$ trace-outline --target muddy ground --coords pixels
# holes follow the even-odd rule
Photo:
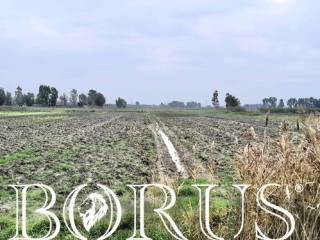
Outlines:
[[[177,204],[177,217],[183,223],[188,217],[184,216],[187,205],[191,207],[190,212],[194,212],[197,206],[197,192],[190,186],[194,183],[216,183],[222,186],[229,186],[237,181],[234,171],[234,156],[250,142],[265,141],[267,135],[273,139],[280,135],[279,125],[284,119],[289,118],[289,130],[294,133],[296,116],[272,116],[266,128],[264,114],[240,113],[232,113],[214,110],[160,110],[132,109],[122,111],[94,109],[39,109],[27,111],[0,111],[0,217],[0,234],[0,239],[6,239],[14,233],[15,205],[15,193],[9,184],[23,184],[42,183],[51,186],[57,194],[56,210],[59,213],[66,197],[79,184],[105,184],[116,192],[126,204],[124,218],[128,221],[120,232],[121,237],[113,239],[125,239],[122,233],[129,237],[132,230],[131,202],[132,196],[127,184],[161,183],[173,185],[180,195]],[[213,214],[215,219],[225,225],[229,215],[234,212],[231,198],[222,187],[218,192],[217,210]],[[34,207],[38,204],[36,200],[44,198],[35,191],[31,198],[35,200]],[[159,223],[152,218],[153,225],[151,233],[155,234]],[[34,225],[36,229],[43,224],[34,216]],[[149,204],[155,204],[151,197]]]
[[[232,175],[232,157],[236,151],[250,141],[249,128],[253,127],[257,138],[262,138],[266,131],[271,136],[277,136],[279,121],[274,120],[266,130],[265,125],[264,119],[235,117],[207,116],[179,114],[174,112],[156,111],[120,111],[69,111],[62,114],[53,115],[5,116],[0,117],[0,162],[1,184],[16,183],[34,183],[39,182],[52,185],[58,193],[67,192],[78,184],[94,181],[114,186],[123,186],[129,183],[143,183],[152,181],[159,176],[180,176],[163,141],[157,132],[157,128],[163,129],[175,147],[187,172],[184,177],[195,178],[217,177],[219,174]]]

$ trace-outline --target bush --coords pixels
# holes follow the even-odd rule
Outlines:
[[[103,94],[91,89],[92,90],[89,90],[87,101],[88,105],[102,106],[104,105],[106,101],[105,98]]]
[[[228,109],[231,108],[235,108],[240,107],[240,100],[234,96],[228,93],[227,92],[225,100],[226,106]]]
[[[95,98],[95,102],[94,100],[96,106],[100,106],[100,107],[104,105],[105,103],[105,98],[103,94],[99,93],[97,93]]]
[[[119,108],[126,108],[127,107],[127,103],[126,100],[119,97],[116,101],[116,106]]]

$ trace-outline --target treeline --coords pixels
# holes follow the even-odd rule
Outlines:
[[[29,92],[25,94],[23,93],[22,88],[18,86],[15,92],[13,97],[9,91],[5,92],[6,91],[2,88],[0,88],[0,106],[3,105],[11,106],[12,105],[24,106],[23,105],[31,106],[33,105],[35,101],[35,97],[33,93]]]
[[[320,99],[312,98],[314,97],[306,98],[291,98],[287,100],[286,105],[284,100],[282,99],[279,100],[275,97],[271,97],[267,98],[262,99],[262,107],[265,109],[282,109],[287,108],[292,110],[301,108],[306,109],[320,109]]]
[[[5,105],[9,106],[13,105],[22,106],[42,106],[46,107],[62,106],[80,107],[87,106],[96,106],[103,107],[106,103],[105,96],[101,93],[92,89],[87,92],[89,93],[78,93],[77,89],[72,89],[69,94],[64,93],[60,95],[57,89],[54,87],[46,85],[40,85],[37,94],[30,92],[24,93],[22,88],[18,86],[13,94],[0,88],[0,106]],[[275,97],[270,97],[262,99],[262,104],[254,104],[254,109],[260,109],[263,111],[294,111],[297,109],[315,109],[320,110],[320,99],[311,97],[309,98],[289,98],[286,102],[282,99],[278,99]],[[232,110],[242,110],[250,108],[250,103],[242,107],[239,99],[235,96],[229,93],[226,93],[224,100],[226,108]],[[192,109],[201,108],[201,103],[194,101],[187,102],[177,101],[173,101],[167,104],[161,103],[159,107],[184,108],[188,108]],[[220,108],[219,94],[218,90],[214,90],[211,100],[213,108]],[[119,97],[115,102],[115,106],[119,108],[126,108],[128,104],[125,99]],[[140,106],[140,102],[136,102],[135,106]]]
[[[263,110],[261,111],[267,110],[280,111],[278,112],[285,111],[289,111],[293,112],[298,109],[313,110],[320,110],[320,99],[315,98],[311,97],[307,98],[289,98],[285,103],[284,99],[279,99],[279,100],[275,97],[270,97],[262,99],[262,104],[251,104],[257,108]],[[242,107],[239,99],[231,94],[227,93],[225,97],[225,105],[227,109],[240,110],[245,110],[246,106],[250,106],[250,103]],[[218,108],[220,107],[219,98],[219,91],[215,90],[212,97],[211,101],[213,107]]]
[[[65,92],[59,96],[58,90],[54,87],[46,85],[40,85],[37,95],[30,92],[24,93],[20,86],[17,87],[13,96],[10,92],[6,92],[3,88],[0,88],[0,106],[3,105],[12,106],[10,105],[25,106],[31,106],[35,105],[39,106],[52,107],[59,105],[59,106],[63,106],[82,107],[86,105],[91,106],[104,106],[106,102],[105,96],[101,93],[95,90],[91,89],[87,94],[81,93],[79,94],[76,89],[72,89],[68,96]],[[115,103],[118,108],[126,108],[127,104],[126,100],[122,98],[118,98]]]
[[[201,103],[194,101],[192,101],[185,103],[181,101],[173,101],[167,104],[167,105],[163,103],[160,104],[160,107],[164,107],[181,108],[202,108]],[[240,106],[241,104],[239,99],[229,93],[227,93],[224,100],[225,102],[226,108],[236,110],[240,110],[241,107]],[[220,108],[219,94],[218,90],[215,90],[212,97],[211,101],[214,108]]]
[[[201,103],[195,101],[185,102],[187,103],[180,101],[173,101],[166,104],[162,103],[161,102],[160,107],[164,107],[179,108],[190,108],[194,109],[197,108],[201,108]]]

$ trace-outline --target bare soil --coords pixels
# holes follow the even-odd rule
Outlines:
[[[186,177],[197,178],[205,178],[213,175],[215,171],[232,174],[232,157],[239,148],[250,141],[250,137],[246,135],[249,128],[253,126],[258,138],[262,138],[265,130],[264,121],[251,118],[235,119],[216,117],[198,117],[160,112],[142,112],[88,111],[76,111],[60,117],[39,116],[0,117],[0,158],[4,163],[0,164],[0,171],[3,183],[30,183],[40,182],[53,185],[60,193],[67,192],[78,184],[92,181],[117,186],[123,186],[129,183],[142,183],[149,182],[158,175],[179,176],[164,143],[154,129],[159,126],[168,136],[174,145],[184,166],[189,171]],[[273,122],[267,129],[269,135],[274,136],[278,134],[278,122]]]

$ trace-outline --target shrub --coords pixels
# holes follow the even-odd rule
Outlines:
[[[98,92],[94,90],[89,90],[88,97],[87,99],[88,105],[102,106],[104,105],[106,100],[105,99],[104,95],[103,94]]]
[[[226,95],[225,101],[227,109],[228,108],[235,108],[240,106],[240,100],[234,96],[228,93]]]
[[[119,108],[126,108],[127,107],[127,103],[126,100],[119,97],[116,101],[116,106]]]
[[[99,93],[97,93],[96,96],[95,100],[95,104],[96,106],[100,106],[100,107],[104,105],[105,103],[105,98],[103,94]]]

